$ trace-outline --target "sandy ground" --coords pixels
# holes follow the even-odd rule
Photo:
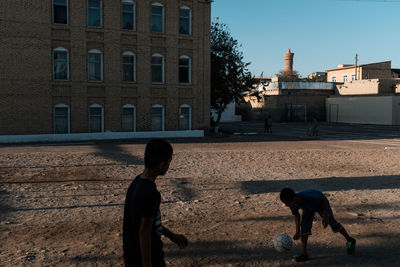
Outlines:
[[[315,220],[309,246],[310,262],[297,265],[314,266],[400,266],[400,175],[400,149],[388,149],[384,146],[340,141],[296,141],[288,142],[253,140],[250,136],[222,142],[202,142],[174,143],[174,156],[169,172],[156,180],[163,199],[161,206],[164,224],[177,233],[185,234],[190,241],[190,245],[182,251],[169,241],[165,240],[166,261],[169,266],[292,266],[291,257],[300,249],[299,243],[288,253],[279,253],[274,250],[272,243],[273,238],[280,233],[294,234],[294,223],[289,209],[283,206],[278,199],[281,187],[289,186],[297,190],[311,188],[322,190],[327,194],[337,218],[358,241],[356,253],[350,257],[346,254],[345,241],[341,235],[322,228],[320,218]],[[122,217],[125,194],[130,182],[143,168],[144,144],[107,143],[86,145],[28,146],[0,147],[0,266],[122,266]]]

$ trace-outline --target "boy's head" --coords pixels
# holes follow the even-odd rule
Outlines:
[[[173,149],[171,145],[166,141],[162,139],[153,139],[148,142],[145,151],[145,168],[158,171],[160,175],[164,175],[168,171],[169,165],[172,159]]]
[[[290,188],[283,188],[280,193],[280,198],[283,203],[287,206],[292,206],[295,200],[296,194],[294,190]]]

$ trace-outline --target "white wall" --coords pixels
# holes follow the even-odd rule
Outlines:
[[[222,113],[220,122],[232,122],[241,121],[242,119],[241,115],[235,115],[235,102],[231,102],[227,107],[225,111]],[[211,112],[212,112],[212,116],[214,120],[217,118],[217,114],[216,114],[215,110],[212,109]]]
[[[336,118],[335,114],[330,114],[331,111],[337,112],[337,122],[351,123],[370,124],[393,125],[400,125],[400,96],[376,96],[372,97],[368,96],[361,97],[331,97],[326,99],[327,117],[327,121],[336,122],[331,118]]]

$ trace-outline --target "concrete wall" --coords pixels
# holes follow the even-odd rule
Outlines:
[[[370,124],[393,125],[400,125],[400,96],[363,96],[358,97],[331,97],[326,99],[327,117],[327,121],[334,122]]]
[[[392,78],[391,65],[391,61],[383,62],[369,64],[361,65],[356,68],[354,67],[356,66],[340,68],[331,70],[327,70],[327,81],[330,82],[332,81],[332,77],[335,76],[336,78],[336,82],[343,82],[343,76],[347,74],[347,81],[351,81],[352,75],[356,75],[356,80],[367,79],[388,79]]]
[[[400,79],[371,79],[369,80],[359,80],[351,81],[341,85],[337,85],[337,93],[340,95],[385,95],[392,94],[396,93],[396,88],[400,87]]]
[[[235,122],[243,120],[241,115],[236,115],[236,106],[235,102],[231,102],[227,107],[225,111],[221,114],[221,118],[220,122]],[[217,117],[216,111],[212,109],[211,112],[212,116],[214,119],[214,121]]]

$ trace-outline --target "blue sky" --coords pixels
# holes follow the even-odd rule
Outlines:
[[[336,68],[338,64],[354,64],[356,52],[359,58],[359,64],[364,64],[392,60],[392,68],[400,68],[400,0],[239,0],[215,0],[212,4],[212,20],[218,17],[220,22],[227,24],[233,37],[239,41],[246,62],[252,62],[248,69],[257,77],[262,71],[265,76],[273,76],[285,67],[283,55],[289,47],[294,54],[294,69],[304,76],[316,71],[324,71],[328,69]]]

